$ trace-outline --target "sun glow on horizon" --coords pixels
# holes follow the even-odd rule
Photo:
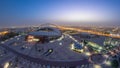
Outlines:
[[[80,11],[74,10],[66,10],[68,11],[64,11],[56,13],[55,13],[53,17],[54,17],[53,20],[61,21],[68,22],[100,22],[104,21],[102,22],[106,21],[105,16],[103,15],[100,14],[102,13],[97,13],[93,11],[88,10],[90,11],[85,10],[87,11],[82,11],[78,10]]]

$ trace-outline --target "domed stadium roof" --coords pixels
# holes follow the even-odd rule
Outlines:
[[[59,29],[51,27],[41,27],[40,29],[35,32],[34,32],[29,33],[29,35],[42,36],[61,36],[61,31]]]

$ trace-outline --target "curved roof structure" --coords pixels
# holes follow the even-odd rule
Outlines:
[[[51,27],[44,27],[42,28],[41,28],[35,32],[33,32],[29,33],[29,35],[42,36],[61,36],[61,31],[59,29]]]

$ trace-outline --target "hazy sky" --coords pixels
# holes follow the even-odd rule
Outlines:
[[[9,26],[14,26],[31,25],[37,25],[43,23],[54,23],[59,24],[57,23],[66,24],[64,23],[69,24],[101,24],[106,25],[106,24],[110,25],[112,24],[116,25],[120,25],[120,0],[0,0],[0,27]]]

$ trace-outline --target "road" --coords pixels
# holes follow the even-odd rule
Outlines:
[[[103,33],[104,32],[100,32],[89,30],[84,30],[79,28],[75,28],[69,27],[58,26],[59,29],[64,30],[72,30],[80,32],[86,32],[86,33],[98,35],[103,36],[111,37],[115,38],[119,38],[120,40],[120,35],[107,34]]]
[[[0,44],[0,46],[1,46],[12,52],[17,55],[31,62],[37,63],[43,65],[56,66],[61,66],[65,67],[65,66],[69,67],[78,66],[85,65],[89,64],[89,63],[88,59],[86,59],[75,61],[51,61],[40,58],[36,58],[23,54],[16,51],[8,47],[8,45]]]

